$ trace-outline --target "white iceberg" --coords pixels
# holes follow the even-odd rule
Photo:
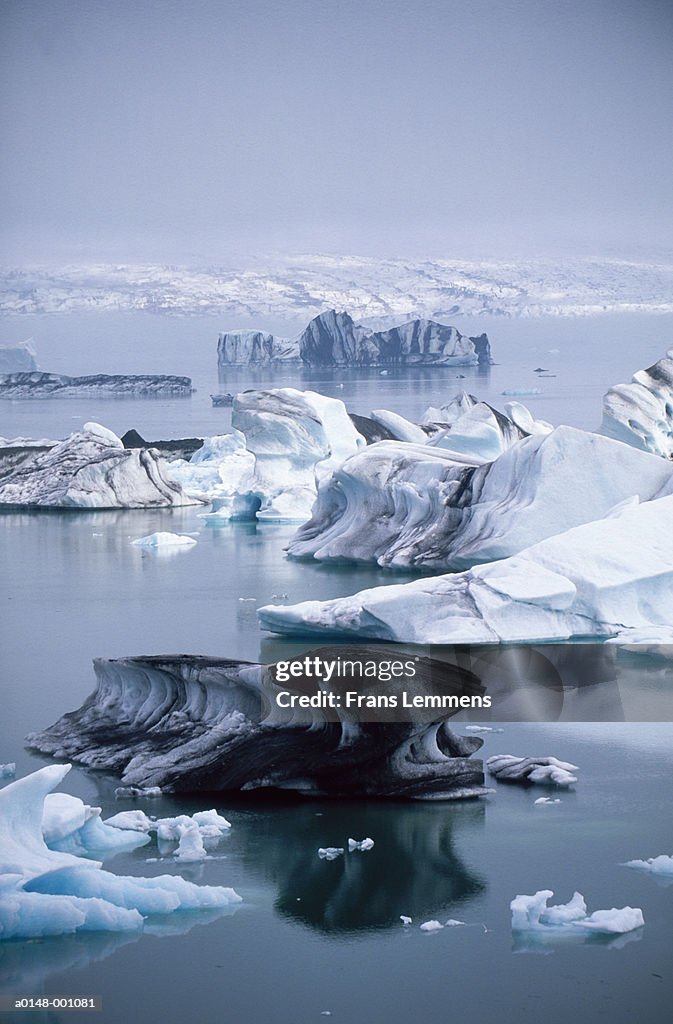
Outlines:
[[[561,761],[554,757],[520,757],[508,755],[495,755],[487,759],[486,764],[490,773],[500,781],[526,782],[567,787],[577,782],[577,777],[572,773],[579,770],[577,766],[567,762]]]
[[[102,869],[99,862],[49,848],[42,837],[45,798],[70,770],[70,765],[54,765],[39,770],[0,789],[0,939],[33,938],[90,930],[124,931],[142,929],[144,915],[205,908],[222,908],[240,902],[240,897],[231,888],[198,886],[174,876],[147,878],[117,876]],[[62,839],[100,819],[80,802],[57,801],[47,813],[46,825],[49,834]],[[83,816],[85,825],[77,827]]]
[[[643,926],[644,921],[641,909],[628,907],[596,911],[588,916],[586,904],[581,893],[575,892],[571,900],[566,904],[548,907],[547,902],[553,895],[553,891],[543,889],[531,896],[518,894],[510,904],[513,931],[542,931],[549,929],[559,934],[578,934],[585,930],[607,935],[627,933]]]
[[[626,862],[624,866],[640,870],[649,872],[653,874],[673,879],[673,856],[663,855],[643,860],[636,859]]]
[[[408,926],[412,924],[412,918],[408,916],[404,915],[400,915],[400,919],[402,923],[405,927]]]
[[[448,426],[429,441],[432,445],[468,455],[472,454],[492,462],[516,442],[527,436],[549,434],[553,428],[551,424],[536,420],[528,409],[520,403],[506,403],[504,415],[486,403],[473,401],[469,405],[470,395],[454,399],[455,406],[450,405],[445,409],[427,410],[441,414],[445,412],[454,418],[446,421]],[[456,414],[461,405],[468,406]]]
[[[404,642],[431,644],[558,640],[579,636],[605,637],[623,635],[627,641],[629,630],[669,624],[673,599],[673,495],[626,508],[620,516],[588,523],[546,539],[511,557],[459,573],[369,589],[352,596],[325,601],[309,601],[289,606],[266,606],[257,610],[262,626],[275,632],[297,634],[343,634]]]
[[[172,463],[169,471],[189,493],[214,500],[213,512],[204,518],[214,521],[249,519],[283,522],[304,522],[309,516],[316,496],[317,482],[335,469],[347,458],[365,445],[365,440],[355,428],[342,402],[310,391],[302,392],[291,387],[262,391],[247,391],[235,397],[232,409],[232,434],[229,441],[219,438],[207,439],[196,461]]]
[[[325,561],[374,562],[384,567],[459,570],[512,556],[533,544],[575,527],[628,509],[626,503],[652,499],[664,492],[673,479],[671,464],[602,436],[566,426],[514,440],[494,461],[486,462],[488,445],[464,445],[464,450],[451,449],[454,426],[447,435],[422,446],[390,441],[375,443],[344,462],[336,472],[321,484],[311,518],[298,531],[287,549],[292,557]],[[505,437],[497,425],[498,437]]]
[[[348,848],[349,852],[360,851],[367,851],[372,849],[375,845],[373,839],[368,837],[360,841],[350,838],[348,840]]]
[[[161,531],[142,537],[132,541],[132,545],[149,549],[170,548],[187,548],[192,547],[198,543],[196,539],[190,536],[177,534],[171,532]]]
[[[155,449],[125,449],[119,437],[103,426],[89,421],[83,428],[46,451],[26,448],[19,459],[13,456],[4,458],[0,449],[0,505],[16,505],[33,507],[106,509],[115,508],[148,508],[199,504],[199,500],[185,494],[179,484],[170,478],[167,463]]]
[[[329,847],[327,848],[318,848],[318,854],[320,858],[331,861],[344,854],[344,848]]]
[[[601,429],[604,434],[669,460],[673,457],[673,348],[665,357],[649,368],[635,373],[630,384],[619,384],[610,388],[603,400],[603,419]]]
[[[558,798],[553,799],[548,797],[539,797],[534,801],[534,805],[554,805],[563,802]]]
[[[207,858],[207,851],[203,840],[217,840],[232,827],[230,822],[212,809],[207,811],[199,811],[190,816],[186,815],[156,819],[148,817],[141,809],[121,812],[106,820],[105,825],[114,827],[114,830],[123,830],[133,833],[155,833],[159,846],[160,852],[165,852],[162,844],[178,842],[174,852],[175,860],[185,863],[198,861]],[[143,842],[149,841],[149,835],[144,835]]]
[[[437,919],[433,919],[427,921],[423,923],[419,926],[421,931],[427,932],[431,933],[442,929],[445,927]]]
[[[428,435],[421,427],[398,414],[384,409],[371,411],[370,417],[373,421],[381,426],[397,440],[418,444],[425,444],[428,440]]]

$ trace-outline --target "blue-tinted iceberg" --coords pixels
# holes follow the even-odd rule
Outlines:
[[[146,915],[204,908],[224,908],[241,901],[233,889],[195,885],[181,878],[167,875],[151,878],[117,876],[102,869],[99,861],[85,859],[70,852],[49,848],[42,833],[44,826],[55,845],[82,833],[90,822],[98,820],[97,814],[75,799],[53,801],[45,816],[45,800],[55,786],[59,784],[70,769],[70,765],[54,765],[39,770],[0,789],[0,939],[34,938],[80,931],[135,931],[141,929]],[[136,846],[140,837],[136,835],[133,841]],[[113,833],[114,828],[100,825]]]
[[[266,606],[257,611],[262,625],[271,631],[294,634],[337,634],[425,644],[470,643],[499,643],[505,641],[561,640],[579,636],[606,637],[619,635],[628,641],[629,631],[669,624],[673,598],[673,494],[646,503],[629,502],[611,516],[570,529],[534,545],[509,558],[476,567],[468,571],[366,590],[351,596],[327,601],[308,601],[291,606]]]

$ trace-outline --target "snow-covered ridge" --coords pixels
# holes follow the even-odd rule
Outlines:
[[[276,682],[274,666],[188,655],[96,660],[97,689],[81,706],[27,741],[39,751],[118,774],[125,786],[160,787],[164,792],[209,791],[247,791],[269,787],[336,796],[389,796],[422,799],[457,799],[483,795],[483,763],[470,757],[484,743],[479,737],[455,735],[442,718],[452,711],[435,711],[440,721],[358,721],[347,710],[280,709],[274,697],[287,686]],[[462,693],[476,684],[474,675],[457,667],[422,658],[418,663],[413,685],[435,692],[438,684]],[[348,659],[387,660],[380,649],[337,647],[310,652],[321,660]],[[316,679],[292,677],[299,692],[310,692]],[[364,679],[358,678],[359,692],[368,692]],[[369,684],[375,693],[379,684],[374,677]],[[353,688],[353,679],[345,679],[342,686]]]
[[[93,310],[131,310],[188,315],[211,313],[247,321],[271,317],[288,320],[315,316],[327,308],[348,309],[356,320],[376,318],[376,329],[411,319],[439,319],[464,315],[541,316],[572,316],[634,311],[660,313],[673,311],[673,261],[661,259],[597,258],[563,258],[494,260],[454,259],[410,260],[312,254],[242,258],[230,266],[170,266],[146,263],[41,265],[3,270],[0,313],[27,313]]]

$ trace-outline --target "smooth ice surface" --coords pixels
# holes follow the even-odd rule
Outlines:
[[[603,934],[619,934],[632,931],[644,925],[642,911],[638,908],[627,907],[596,911],[587,916],[587,908],[583,895],[576,891],[569,903],[548,907],[548,900],[554,895],[552,890],[541,890],[531,896],[519,895],[509,904],[512,914],[512,931],[520,931],[554,929],[564,933],[576,933],[582,929]]]
[[[295,634],[343,634],[417,643],[498,643],[504,641],[560,640],[575,636],[609,637],[619,635],[628,642],[629,631],[670,624],[670,610],[673,605],[673,531],[669,528],[673,511],[673,495],[627,507],[619,516],[588,523],[549,538],[509,558],[476,567],[465,572],[371,589],[343,598],[284,606],[267,605],[258,611],[262,626],[275,632]]]
[[[118,876],[102,870],[99,862],[49,848],[43,836],[43,826],[51,840],[61,843],[83,833],[92,822],[97,822],[104,837],[118,830],[99,823],[99,809],[89,807],[76,798],[62,799],[60,794],[44,815],[45,799],[70,769],[70,765],[53,765],[39,770],[4,787],[0,792],[0,939],[41,937],[83,930],[134,930],[142,927],[143,915],[193,909],[223,907],[241,901],[233,889],[195,885],[175,876],[144,878]],[[133,833],[131,846],[147,838]],[[120,833],[125,842],[130,837]],[[84,847],[77,852],[89,852]]]

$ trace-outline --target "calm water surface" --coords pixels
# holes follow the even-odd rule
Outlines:
[[[669,724],[505,724],[503,734],[487,734],[483,753],[554,754],[581,766],[580,783],[555,806],[533,806],[541,790],[502,786],[486,800],[458,805],[434,804],[219,801],[217,806],[234,824],[206,862],[181,871],[203,883],[233,885],[245,899],[235,913],[214,917],[186,915],[149,923],[142,937],[93,935],[0,946],[1,991],[102,994],[105,1010],[91,1020],[252,1024],[313,1022],[328,1010],[336,1022],[467,1021],[485,1024],[514,1020],[528,1024],[668,1022],[673,1001],[673,889],[619,865],[626,860],[673,852],[673,726]],[[339,569],[291,563],[282,554],[294,527],[240,525],[206,529],[197,509],[98,513],[13,513],[0,515],[0,660],[3,694],[0,761],[17,760],[20,775],[46,762],[23,748],[23,736],[80,704],[93,686],[92,657],[186,652],[272,661],[283,644],[260,634],[254,609],[263,602],[334,597],[392,580],[381,569]],[[61,436],[91,417],[121,432],[133,425],[151,437],[218,432],[228,413],[210,408],[209,391],[236,388],[216,380],[215,343],[218,322],[67,318],[36,340],[44,367],[70,372],[191,372],[200,391],[184,401],[8,402],[0,410],[0,435]],[[604,325],[603,343],[595,348],[594,323],[503,323],[502,339],[488,326],[500,365],[485,376],[470,370],[469,391],[491,399],[506,387],[530,386],[535,365],[558,367],[540,399],[523,399],[544,419],[596,426],[604,387],[664,353],[664,317],[643,323]],[[579,888],[591,910],[631,904],[643,908],[645,928],[625,939],[535,945],[511,937],[509,903],[515,895],[549,887],[563,903]],[[387,405],[412,417],[457,390],[439,372],[313,380],[309,385],[344,397],[359,413]],[[114,780],[73,769],[64,787],[111,814],[132,804],[114,799]],[[199,533],[196,547],[160,558],[131,547],[131,539],[162,529]],[[150,874],[178,871],[172,860],[146,863],[158,853],[150,847],[114,858],[108,865],[117,873]],[[325,863],[317,857],[318,846],[343,845],[349,836],[375,838],[374,850]],[[135,803],[155,815],[196,810],[204,801],[167,798]],[[420,933],[420,922],[452,917],[467,923],[435,934]],[[102,337],[111,340],[105,361],[94,353]],[[65,1014],[35,1014],[33,1020],[67,1020]],[[413,916],[413,928],[402,929],[399,914]]]

